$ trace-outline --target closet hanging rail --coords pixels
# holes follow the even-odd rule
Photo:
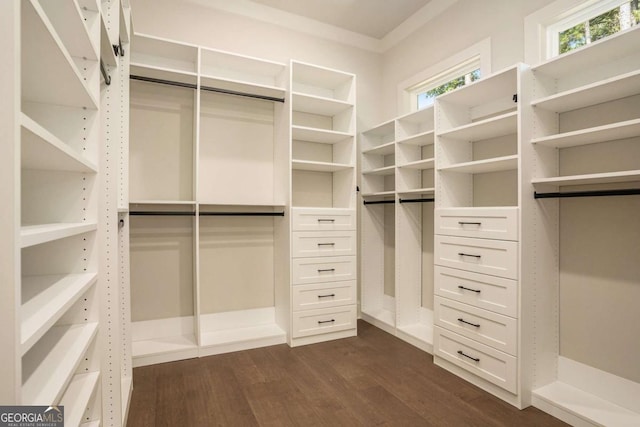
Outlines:
[[[284,211],[279,212],[200,212],[199,215],[202,216],[286,216]]]
[[[195,212],[181,211],[131,211],[128,213],[132,216],[195,216]]]
[[[620,189],[616,190],[598,190],[588,191],[566,192],[556,192],[542,193],[534,192],[534,199],[553,198],[561,198],[584,197],[616,196],[635,195],[640,195],[640,189]]]
[[[433,198],[417,198],[413,199],[401,199],[400,198],[399,203],[420,203],[433,202],[436,200]]]
[[[246,97],[284,103],[286,99],[282,98],[274,97],[243,92],[207,86],[200,86],[200,90],[219,93],[230,95]],[[199,87],[195,84],[171,81],[172,80],[161,79],[148,77],[135,75],[130,75],[130,79],[153,83],[168,85],[192,89],[196,89]]]
[[[362,202],[364,203],[364,205],[384,204],[395,204],[395,200],[388,200],[372,201],[368,201],[366,200]]]

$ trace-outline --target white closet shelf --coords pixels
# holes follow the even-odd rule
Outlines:
[[[398,194],[403,195],[411,195],[428,194],[433,195],[435,192],[435,188],[431,187],[429,188],[410,189],[408,190],[398,190]]]
[[[195,336],[193,334],[159,338],[137,341],[132,341],[132,352],[134,358],[138,358],[158,355],[170,353],[177,353],[192,350],[197,350],[197,346]]]
[[[515,93],[517,85],[517,65],[496,73],[488,77],[481,79],[440,96],[439,100],[443,102],[470,107],[488,103],[492,100],[498,100],[512,97]]]
[[[394,196],[395,194],[395,190],[389,190],[385,191],[375,192],[362,193],[362,197],[380,197]]]
[[[631,170],[627,171],[601,173],[567,176],[561,176],[557,177],[532,179],[532,183],[534,187],[551,186],[555,186],[557,187],[571,185],[604,184],[640,181],[640,170]]]
[[[387,167],[383,167],[365,171],[361,171],[363,175],[393,175],[395,172],[395,166],[385,166]]]
[[[110,67],[118,67],[118,58],[115,53],[113,47],[114,44],[117,45],[119,41],[111,41],[109,37],[109,33],[107,30],[106,24],[104,20],[105,17],[102,13],[100,17],[101,35],[100,40],[101,38],[100,56],[104,61],[104,63]]]
[[[390,135],[395,136],[395,121],[391,120],[378,125],[368,130],[363,132],[364,135],[369,136],[383,136]]]
[[[555,58],[553,58],[532,68],[533,73],[542,73],[556,78],[560,78],[575,74],[575,70],[583,70],[593,68],[615,60],[619,58],[623,58],[637,53],[637,47],[640,42],[640,27],[633,27],[630,29],[597,41]]]
[[[201,74],[212,76],[262,84],[273,86],[276,81],[283,76],[287,66],[283,63],[275,62],[214,49],[201,48]]]
[[[445,171],[475,174],[513,170],[517,169],[518,159],[518,155],[510,155],[512,156],[507,156],[463,163],[456,164],[439,168],[440,171]]]
[[[616,123],[585,129],[532,139],[531,143],[560,148],[564,148],[592,144],[602,142],[635,137],[640,135],[640,119],[635,119],[622,122]]]
[[[97,173],[97,166],[85,158],[79,153],[63,142],[25,114],[20,115],[22,129],[21,138],[22,143],[21,148],[21,155],[22,169],[35,169],[48,170],[69,171],[93,173]]]
[[[340,142],[353,137],[353,134],[344,132],[299,126],[295,125],[291,127],[292,131],[292,139],[297,140],[320,143],[333,144]]]
[[[54,223],[50,224],[29,225],[21,227],[21,247],[23,248],[73,236],[92,231],[97,229],[97,223]]]
[[[165,80],[173,82],[183,83],[193,85],[197,84],[197,73],[186,71],[167,68],[136,62],[131,62],[130,67],[130,76],[139,76],[154,79]]]
[[[95,61],[99,59],[97,48],[91,38],[82,13],[80,8],[84,8],[88,11],[98,14],[98,7],[96,1],[80,0],[61,0],[53,2],[39,2],[41,6],[56,29],[59,36],[63,42],[71,56],[79,58],[84,58]]]
[[[198,52],[198,46],[156,37],[138,33],[135,33],[132,38],[131,47],[131,63],[145,65],[160,69],[169,70],[183,74],[195,74],[197,70]]]
[[[400,144],[405,144],[410,145],[421,146],[432,145],[434,142],[434,131],[430,130],[415,135],[409,136],[405,138],[395,141]]]
[[[96,421],[92,421],[85,423],[80,424],[80,426],[78,427],[101,427],[101,421],[97,420]]]
[[[405,115],[401,116],[396,119],[397,121],[402,122],[414,124],[422,124],[426,122],[433,124],[434,107],[435,106],[431,105],[415,112],[409,113]]]
[[[97,333],[98,323],[88,323],[80,325],[55,326],[22,358],[23,368],[22,404],[31,405],[48,405],[59,402],[68,384],[87,350]]]
[[[76,426],[80,425],[87,407],[97,388],[100,376],[100,372],[91,372],[74,375],[65,392],[59,404],[65,407],[65,424],[71,426]]]
[[[407,163],[400,165],[398,165],[399,168],[416,169],[418,170],[433,169],[435,164],[434,159],[435,158],[428,158],[430,159],[425,159]]]
[[[513,111],[508,113],[500,115],[472,123],[439,133],[439,136],[459,140],[476,141],[517,133],[517,111]]]
[[[266,324],[249,327],[238,328],[207,332],[203,332],[201,336],[201,347],[207,347],[224,346],[262,341],[277,340],[284,343],[286,339],[286,335],[284,331],[275,324]]]
[[[318,171],[319,172],[333,172],[345,170],[354,168],[354,165],[334,163],[312,161],[300,160],[292,160],[292,169],[295,170]]]
[[[293,61],[292,80],[297,83],[301,83],[305,85],[320,88],[334,92],[343,86],[353,81],[354,75],[340,71],[315,65]]]
[[[286,91],[284,88],[259,84],[238,80],[229,79],[225,78],[207,75],[201,75],[201,86],[210,87],[237,92],[245,93],[276,98],[284,98]]]
[[[421,323],[415,323],[410,325],[398,326],[397,330],[420,341],[425,344],[432,346],[433,344],[433,324]]]
[[[395,314],[393,311],[389,310],[383,308],[375,309],[362,308],[362,314],[366,315],[382,323],[390,326],[395,328]]]
[[[387,155],[395,153],[395,142],[393,141],[383,144],[379,145],[375,147],[367,149],[362,151],[362,154],[383,155]]]
[[[294,92],[292,95],[292,107],[293,111],[302,112],[326,116],[334,116],[349,109],[353,108],[353,104],[333,99]]]
[[[132,200],[128,202],[130,206],[133,205],[194,205],[197,203],[194,201],[168,200]]]
[[[557,414],[557,409],[571,414],[590,425],[596,424],[604,426],[633,427],[640,425],[640,414],[636,413],[562,382],[557,381],[532,391],[533,405],[549,413]]]
[[[640,71],[634,71],[629,73],[624,74],[573,89],[543,98],[532,101],[531,105],[535,107],[560,113],[628,97],[640,93]]]
[[[26,0],[22,2],[22,27],[30,30],[22,32],[22,44],[23,48],[22,61],[22,95],[23,101],[75,107],[83,107],[96,110],[98,106],[97,98],[89,89],[66,48],[39,3],[34,0]]]
[[[25,354],[55,323],[97,280],[97,273],[85,273],[81,274],[30,276],[23,277],[22,282],[21,332],[21,354]]]

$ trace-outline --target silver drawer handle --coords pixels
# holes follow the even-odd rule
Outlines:
[[[480,222],[471,222],[459,221],[458,224],[462,226],[467,225],[474,225],[481,226],[482,223]]]
[[[335,319],[331,319],[331,320],[322,321],[318,321],[318,325],[319,324],[334,323],[335,321]]]
[[[469,257],[473,257],[479,259],[481,258],[481,255],[470,254],[462,253],[458,253],[459,256]]]
[[[335,297],[335,294],[329,294],[325,295],[318,295],[318,298],[328,298]]]
[[[327,269],[318,269],[317,271],[318,273],[325,272],[334,272],[335,270],[335,268],[331,268]]]
[[[458,318],[457,320],[462,323],[464,323],[475,327],[478,328],[482,325],[478,324],[477,324],[466,321],[462,318]]]
[[[481,290],[474,289],[465,287],[466,286],[458,285],[458,288],[462,290],[465,290],[477,293],[481,293]]]
[[[320,218],[316,220],[319,222],[331,222],[331,223],[335,222],[335,219],[324,219]]]
[[[466,354],[461,350],[458,350],[457,353],[476,362],[479,362],[480,360],[481,359],[477,358],[470,356]]]
[[[317,246],[335,246],[335,243],[318,243]]]

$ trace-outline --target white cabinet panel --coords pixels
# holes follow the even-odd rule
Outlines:
[[[293,232],[292,247],[293,258],[304,257],[335,256],[351,256],[356,254],[356,231],[347,232],[341,231],[327,231],[325,232]]]
[[[297,258],[292,260],[293,280],[293,285],[316,283],[356,280],[356,266],[355,257],[349,256],[347,257],[329,257],[307,258]]]
[[[354,210],[346,209],[325,209],[303,208],[294,208],[292,211],[292,229],[295,231],[324,231],[351,230],[356,230],[356,218]]]
[[[518,240],[518,208],[449,208],[447,209],[437,209],[435,217],[435,233],[438,234],[465,237],[471,237],[506,240]]]
[[[293,311],[307,310],[332,307],[355,304],[357,299],[357,287],[355,281],[347,281],[343,282],[336,282],[294,286],[292,290],[292,307]]]
[[[351,329],[356,328],[356,310],[355,306],[352,305],[343,307],[322,309],[314,310],[307,310],[293,313],[293,321],[292,336],[296,338]]]
[[[514,279],[518,279],[518,243],[514,242],[493,240],[443,236],[436,235],[434,248],[435,254],[435,264],[470,271]]]

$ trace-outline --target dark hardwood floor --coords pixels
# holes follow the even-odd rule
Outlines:
[[[134,369],[134,388],[128,420],[128,427],[162,426],[183,427],[214,426],[528,426],[560,426],[566,424],[532,407],[521,411],[432,364],[432,356],[360,320],[358,337],[290,349],[282,345]]]

